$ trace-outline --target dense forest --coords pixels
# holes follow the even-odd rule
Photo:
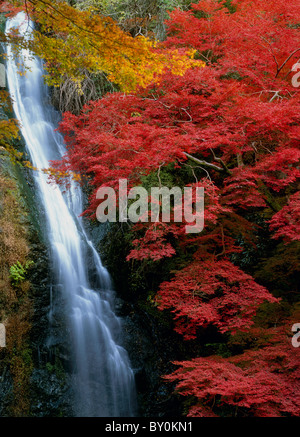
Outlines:
[[[41,275],[47,276],[38,260],[46,254],[45,241],[38,241],[25,206],[20,209],[32,173],[43,170],[50,184],[57,184],[67,192],[72,180],[80,185],[86,197],[82,216],[95,240],[96,247],[113,280],[118,298],[133,312],[149,319],[159,341],[163,366],[152,362],[148,372],[156,372],[171,401],[164,400],[168,414],[175,412],[190,417],[235,417],[300,416],[299,344],[297,333],[300,329],[299,283],[300,267],[300,98],[300,9],[298,0],[203,0],[193,3],[188,0],[13,0],[0,3],[2,16],[1,41],[13,47],[12,56],[17,57],[21,50],[29,49],[42,59],[52,105],[62,114],[58,129],[64,139],[66,151],[62,158],[52,160],[49,168],[38,171],[23,148],[7,89],[0,88],[1,195],[0,200],[0,321],[6,325],[8,347],[0,349],[0,372],[11,375],[13,388],[4,415],[19,416],[34,415],[30,406],[30,389],[35,358],[31,342],[39,317],[34,300],[42,299],[37,291]],[[192,193],[201,188],[204,193],[204,225],[201,231],[186,232],[196,216],[183,214],[185,205],[170,201],[170,220],[161,220],[162,198],[158,198],[158,214],[155,221],[147,209],[142,220],[117,219],[100,224],[97,212],[100,204],[99,189],[111,188],[116,194],[117,217],[121,218],[120,180],[127,180],[126,195],[138,187],[150,195],[152,187],[190,189]],[[16,30],[5,34],[3,22],[21,11],[35,23],[32,38],[21,37]],[[47,365],[50,373],[64,373],[64,366],[54,360]],[[22,193],[17,192],[16,183],[25,175]],[[189,205],[195,215],[196,200],[194,193]],[[132,208],[135,197],[131,196],[126,209]],[[6,63],[7,53],[3,50],[1,63]],[[19,75],[29,74],[21,64]],[[147,415],[156,411],[147,405]]]

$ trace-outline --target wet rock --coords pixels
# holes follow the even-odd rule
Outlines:
[[[63,379],[61,375],[56,374],[54,366],[52,368],[50,365],[45,369],[34,369],[31,379],[31,387],[32,391],[31,400],[31,414],[35,417],[67,417],[72,416],[72,410],[70,406],[70,400],[73,395],[71,388],[71,382]]]
[[[2,372],[0,378],[0,401],[1,399],[0,406],[0,417],[10,416],[9,415],[9,409],[11,402],[13,386],[13,383],[12,378],[7,368],[7,367],[3,368],[2,367]]]
[[[178,359],[180,355],[178,352],[178,345],[181,341],[173,331],[159,323],[159,321],[137,306],[133,305],[129,314],[122,318],[123,340],[123,344],[129,355],[134,372],[138,399],[139,411],[139,416],[150,417],[179,417],[183,415],[183,411],[182,400],[174,392],[174,385],[165,381],[162,376],[172,372],[176,368],[170,363],[174,359]]]

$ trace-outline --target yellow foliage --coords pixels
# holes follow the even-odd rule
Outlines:
[[[0,144],[6,144],[6,142],[19,137],[19,127],[17,121],[14,119],[9,119],[7,120],[0,120]]]
[[[10,154],[13,160],[19,159],[22,154],[14,149],[12,145],[12,140],[19,139],[19,125],[17,120],[12,118],[8,119],[4,118],[5,119],[0,119],[0,147],[6,149]],[[0,107],[3,113],[12,112],[11,102],[8,94],[5,90],[0,90]]]
[[[28,43],[32,50],[38,55],[46,60],[45,68],[48,73],[46,80],[49,85],[59,85],[63,74],[69,75],[79,86],[84,74],[85,69],[93,73],[105,72],[109,80],[119,85],[122,91],[127,92],[133,91],[138,85],[144,87],[153,82],[157,82],[162,73],[167,70],[176,75],[182,75],[188,69],[194,66],[204,66],[201,62],[193,59],[194,52],[182,53],[176,50],[160,50],[156,49],[156,43],[142,36],[134,38],[120,29],[112,19],[95,13],[92,9],[80,11],[59,0],[28,0],[27,3],[32,19],[38,23],[39,27],[34,32],[34,39]]]

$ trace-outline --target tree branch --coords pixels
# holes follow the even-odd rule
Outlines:
[[[277,71],[275,78],[277,78],[278,75],[281,70],[284,66],[294,54],[300,50],[300,48],[298,48],[294,50],[282,64]]]
[[[201,165],[205,167],[207,167],[219,172],[223,172],[225,171],[226,173],[231,175],[231,174],[230,170],[226,167],[224,163],[222,165],[222,159],[221,161],[222,167],[220,167],[215,164],[207,162],[208,161],[201,160],[191,155],[186,152],[183,152],[187,158],[188,158],[196,163]],[[218,159],[220,159],[219,157]]]

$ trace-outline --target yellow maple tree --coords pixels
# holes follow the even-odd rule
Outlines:
[[[111,18],[95,12],[92,8],[83,11],[79,10],[60,0],[28,0],[24,2],[19,0],[10,0],[14,6],[23,6],[31,18],[37,25],[33,33],[33,38],[26,42],[32,51],[45,60],[46,80],[49,85],[59,85],[64,74],[71,78],[80,87],[80,83],[84,76],[84,71],[87,70],[92,73],[105,72],[109,80],[119,86],[122,91],[127,92],[133,91],[137,86],[146,86],[153,82],[157,82],[162,73],[167,70],[176,75],[181,75],[189,68],[203,64],[193,59],[194,51],[181,52],[177,50],[161,49],[157,43],[143,36],[139,36],[135,38],[121,30]]]

